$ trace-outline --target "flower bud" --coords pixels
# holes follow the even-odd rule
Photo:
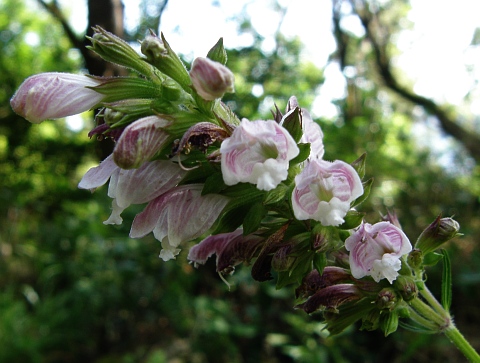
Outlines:
[[[129,44],[120,38],[98,26],[93,28],[94,32],[93,36],[89,38],[93,46],[86,47],[93,51],[105,60],[112,63],[135,70],[139,73],[148,77],[154,74],[152,66],[145,62]]]
[[[407,276],[399,275],[396,280],[394,285],[397,290],[405,301],[409,301],[417,297],[418,293],[418,289],[416,284],[413,278],[409,276]]]
[[[293,246],[289,244],[278,249],[273,256],[272,261],[272,268],[276,271],[278,272],[283,271],[287,271],[292,266],[295,261],[296,257],[288,256],[291,251]]]
[[[376,306],[381,310],[394,310],[392,309],[396,306],[398,299],[398,297],[394,289],[390,288],[384,288],[378,293],[377,298],[375,302]]]
[[[460,227],[458,222],[451,218],[442,218],[441,219],[439,215],[421,234],[417,240],[415,247],[423,252],[424,255],[437,249],[444,243],[457,236],[462,235],[458,232]]]
[[[220,63],[207,58],[199,57],[194,60],[190,73],[190,77],[194,88],[199,95],[204,99],[208,101],[212,101],[223,96],[226,93],[234,93],[234,75],[229,69]]]
[[[147,61],[158,69],[163,73],[171,78],[179,84],[185,91],[190,92],[190,78],[184,64],[183,63],[178,56],[172,49],[162,34],[161,33],[161,38],[152,33],[151,35],[147,36],[141,44],[141,52],[147,57]]]
[[[97,86],[100,82],[94,79],[81,75],[62,73],[42,73],[27,78],[20,86],[10,101],[12,109],[18,114],[33,123],[40,123],[48,119],[54,119],[61,118],[81,113],[90,109],[102,101],[104,96],[87,87]]]
[[[151,116],[137,120],[126,127],[116,144],[113,154],[114,162],[123,169],[131,169],[140,167],[145,162],[150,160],[161,148],[169,138],[169,134],[166,133],[163,128],[169,125],[169,121],[156,116]]]
[[[410,267],[415,270],[422,267],[423,261],[423,254],[421,250],[414,248],[409,254],[407,258],[407,262]]]

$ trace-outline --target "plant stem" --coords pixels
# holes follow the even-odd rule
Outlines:
[[[480,363],[480,356],[455,326],[452,322],[449,327],[443,331],[444,333],[449,339],[463,354],[470,362],[475,363]]]

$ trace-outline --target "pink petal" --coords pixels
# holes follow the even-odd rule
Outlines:
[[[105,184],[114,172],[116,170],[120,168],[114,163],[112,154],[111,154],[96,167],[90,168],[87,172],[83,177],[78,185],[78,188],[83,189],[87,189],[93,192],[97,188],[102,185]]]

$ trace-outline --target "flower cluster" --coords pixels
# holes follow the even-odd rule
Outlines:
[[[108,196],[112,198],[112,212],[104,224],[122,224],[122,211],[134,204],[144,204],[145,208],[133,219],[130,238],[141,238],[152,232],[161,245],[160,257],[164,260],[175,259],[183,247],[191,246],[187,257],[196,267],[215,254],[219,275],[229,274],[242,262],[252,263],[252,278],[262,282],[277,276],[277,288],[292,284],[297,286],[298,307],[309,313],[322,310],[331,332],[338,332],[361,318],[364,329],[382,328],[387,335],[396,329],[399,317],[408,317],[408,302],[417,297],[417,287],[422,280],[424,258],[457,234],[458,224],[451,219],[439,217],[420,237],[414,249],[392,213],[376,224],[369,224],[355,208],[367,198],[373,180],[362,181],[365,168],[365,154],[351,163],[340,160],[329,161],[324,159],[323,131],[292,95],[282,113],[277,106],[271,120],[241,120],[220,100],[226,92],[234,92],[234,75],[226,66],[227,56],[221,40],[203,57],[195,59],[189,71],[164,38],[151,34],[141,43],[141,56],[124,41],[100,28],[96,28],[89,47],[101,57],[132,70],[131,76],[106,78],[58,73],[46,73],[27,78],[11,100],[12,109],[35,124],[97,108],[96,125],[89,135],[113,138],[115,142],[113,153],[85,174],[78,187],[93,191],[109,181]]]

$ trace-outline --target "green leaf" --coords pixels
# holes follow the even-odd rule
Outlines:
[[[202,195],[208,194],[211,193],[218,193],[223,190],[226,186],[223,180],[223,176],[220,172],[216,172],[207,177],[205,181],[204,186],[202,190]]]
[[[435,252],[430,252],[425,255],[423,259],[423,265],[428,266],[433,266],[437,264],[441,259],[442,261],[443,256],[442,254]]]
[[[442,255],[443,259],[442,282],[442,290],[441,299],[442,305],[446,311],[449,311],[451,305],[452,297],[452,281],[451,266],[451,262],[447,250],[441,250]]]
[[[324,269],[327,264],[327,260],[326,255],[325,253],[315,253],[313,256],[313,265],[320,275],[322,275]]]
[[[364,191],[363,195],[358,198],[353,202],[351,206],[354,207],[360,204],[365,201],[368,197],[369,196],[374,179],[372,178],[371,178],[366,181],[362,183],[364,190]]]
[[[268,192],[265,198],[264,203],[266,205],[273,204],[279,202],[284,199],[290,187],[282,183],[280,183],[276,188]]]
[[[310,154],[310,144],[299,144],[297,145],[300,151],[298,155],[295,158],[290,161],[290,165],[295,165],[300,163],[306,160]]]
[[[356,170],[359,175],[362,180],[365,174],[366,160],[366,158],[367,154],[365,153],[364,152],[358,159],[351,163],[351,166]]]
[[[257,231],[260,226],[261,222],[266,214],[267,210],[262,203],[255,203],[249,210],[246,215],[243,221],[243,235],[247,235],[256,231]]]
[[[345,230],[347,230],[355,228],[359,226],[363,219],[365,215],[365,213],[356,211],[357,210],[349,210],[344,218],[345,222],[338,227],[339,228]]]

